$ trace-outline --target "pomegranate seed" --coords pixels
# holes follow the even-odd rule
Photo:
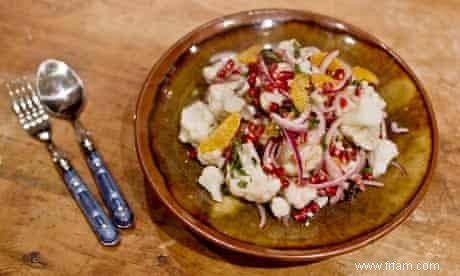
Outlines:
[[[256,63],[251,63],[249,64],[248,65],[248,69],[249,73],[253,73],[257,75],[257,74],[259,70],[258,69],[258,64]]]
[[[322,173],[319,177],[319,181],[320,183],[325,182],[329,179],[328,178],[327,175],[323,174]]]
[[[279,108],[279,105],[277,103],[271,102],[268,109],[269,109],[270,112],[277,112]]]
[[[326,187],[325,190],[327,196],[335,196],[337,189],[337,187],[333,186],[329,187]]]
[[[320,180],[318,179],[320,179],[318,175],[316,174],[311,177],[310,178],[310,182],[313,184],[318,184]]]
[[[359,87],[358,85],[355,89],[354,94],[359,97],[361,93],[360,85]]]
[[[257,74],[255,73],[250,73],[248,76],[247,81],[249,85],[251,88],[255,87],[256,83]]]
[[[225,69],[223,67],[222,69],[218,71],[217,76],[218,78],[223,79],[225,78],[227,73]]]
[[[287,71],[282,71],[278,73],[277,79],[282,81],[286,81],[290,79],[293,79],[294,77],[294,76],[293,72]]]
[[[339,158],[342,163],[346,163],[350,160],[349,159],[348,155],[346,151],[341,151],[339,155]]]
[[[300,210],[293,215],[294,219],[299,222],[303,222],[307,219],[307,215],[308,211],[306,208],[302,208],[304,209]]]
[[[272,164],[264,164],[264,166],[262,167],[265,173],[269,174],[273,174],[273,170],[274,168]]]
[[[248,96],[252,98],[257,98],[259,94],[257,89],[253,88],[250,88],[247,93],[248,93]]]
[[[332,156],[336,155],[335,154],[336,148],[335,144],[331,143],[329,146],[329,151]]]
[[[273,169],[273,173],[278,177],[281,178],[285,176],[285,173],[283,168],[281,167],[277,167]]]
[[[270,82],[271,81],[267,81],[263,84],[264,90],[266,90],[268,92],[273,92],[275,88],[275,87],[274,83]]]
[[[188,158],[192,159],[196,159],[197,157],[197,152],[195,148],[191,147],[186,150],[186,155],[187,153]]]
[[[248,130],[251,135],[257,138],[259,138],[263,133],[265,129],[265,126],[263,125],[258,125],[250,122],[248,125]]]
[[[356,148],[351,148],[350,153],[353,158],[356,157],[357,153],[357,152]]]
[[[363,173],[362,176],[363,179],[366,180],[372,180],[373,178],[373,176],[371,174],[367,173]]]
[[[224,66],[224,68],[228,71],[232,70],[234,67],[234,61],[231,59],[229,59]]]
[[[340,69],[335,70],[332,75],[333,78],[337,80],[342,80],[344,77],[345,72],[344,71],[342,68],[338,68]]]
[[[314,213],[318,213],[320,210],[320,208],[318,204],[314,201],[313,201],[309,204],[308,208],[309,206],[310,211]]]
[[[289,185],[289,181],[285,178],[281,178],[281,188],[283,189],[288,187]]]
[[[346,99],[342,97],[341,97],[339,101],[339,104],[342,109],[344,109],[347,105],[348,103]]]
[[[257,138],[250,134],[246,134],[242,136],[242,142],[244,143],[253,142],[253,143],[257,141]]]

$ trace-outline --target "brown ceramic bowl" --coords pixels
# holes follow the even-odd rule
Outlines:
[[[363,246],[385,235],[408,217],[422,199],[434,170],[438,147],[438,133],[432,108],[426,92],[420,82],[402,59],[376,38],[357,28],[333,18],[302,11],[286,10],[256,10],[226,16],[212,21],[196,29],[174,44],[160,59],[152,69],[139,96],[136,114],[135,131],[138,156],[147,180],[162,202],[183,222],[192,230],[206,239],[224,248],[252,255],[288,261],[310,261],[345,253]],[[364,66],[375,72],[380,77],[379,92],[386,101],[389,120],[395,120],[410,129],[410,134],[391,135],[391,139],[396,142],[400,151],[398,161],[406,167],[409,175],[404,177],[393,167],[379,180],[386,184],[382,189],[370,188],[352,201],[325,208],[317,215],[308,228],[293,222],[287,228],[271,217],[263,230],[258,228],[258,215],[254,205],[237,200],[226,200],[225,204],[214,203],[205,191],[195,183],[200,171],[199,163],[187,159],[184,146],[177,139],[179,126],[180,110],[195,98],[194,89],[203,90],[205,85],[200,72],[212,54],[225,50],[241,50],[254,44],[275,42],[294,37],[304,45],[313,45],[325,50],[340,49],[342,58],[350,64]]]

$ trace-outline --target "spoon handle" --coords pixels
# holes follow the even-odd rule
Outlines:
[[[122,194],[118,186],[107,167],[101,156],[88,136],[87,136],[82,139],[81,145],[85,154],[87,163],[98,186],[102,197],[112,217],[114,224],[119,228],[128,228],[132,226],[134,217],[133,213]]]
[[[56,167],[60,172],[68,189],[79,206],[92,229],[101,243],[106,246],[111,246],[116,245],[119,241],[119,235],[117,230],[87,187],[79,175],[68,160],[61,155],[60,152],[52,146],[49,146],[49,150],[56,165]]]

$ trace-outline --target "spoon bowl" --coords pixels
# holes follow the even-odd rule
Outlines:
[[[82,81],[72,68],[63,62],[56,60],[50,59],[41,63],[37,72],[37,86],[40,99],[47,109],[52,115],[67,119],[76,119],[82,110],[85,102],[84,86]]]

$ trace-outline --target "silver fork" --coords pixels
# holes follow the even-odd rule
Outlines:
[[[48,119],[48,115],[45,111],[32,84],[24,78],[19,78],[6,84],[7,89],[10,96],[11,106],[19,121],[22,128],[35,138],[46,144],[48,150],[56,167],[63,177],[65,183],[70,192],[85,216],[89,224],[99,240],[104,246],[109,246],[117,244],[119,240],[118,232],[101,207],[71,164],[63,155],[61,151],[52,143],[51,126]]]

